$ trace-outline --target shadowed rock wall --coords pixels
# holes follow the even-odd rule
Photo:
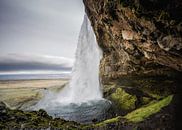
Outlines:
[[[182,88],[182,0],[83,0],[85,5],[85,9],[94,29],[99,46],[103,49],[103,57],[100,64],[100,76],[104,89],[104,96],[112,101],[115,114],[115,116],[128,114],[134,116],[133,113],[138,112],[138,117],[143,119],[140,124],[135,124],[136,126],[130,125],[118,124],[118,122],[123,122],[117,117],[106,121],[108,124],[103,123],[99,124],[99,129],[107,129],[104,126],[114,130],[123,128],[124,130],[138,128],[152,130],[156,129],[177,130],[182,128],[181,120]],[[145,113],[147,105],[151,109],[151,102],[159,102],[170,95],[174,96],[172,101],[169,105],[157,112],[151,111],[148,114]],[[156,107],[154,110],[159,108]]]
[[[182,2],[179,0],[98,0],[84,0],[87,15],[91,21],[97,38],[98,43],[103,51],[103,59],[101,60],[100,71],[102,82],[106,82],[111,79],[116,79],[120,78],[124,76],[136,76],[138,75],[143,76],[170,75],[178,71],[182,72],[182,6]]]

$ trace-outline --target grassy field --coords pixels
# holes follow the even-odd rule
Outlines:
[[[68,80],[54,80],[50,79],[52,80],[25,80],[7,81],[0,81],[0,101],[2,101],[6,103],[10,108],[15,109],[19,108],[20,109],[24,108],[27,106],[35,104],[44,96],[43,93],[43,91],[48,90],[56,92],[62,91],[61,90],[68,82]]]

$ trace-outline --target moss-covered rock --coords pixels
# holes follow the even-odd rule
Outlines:
[[[149,103],[150,101],[151,103],[151,98],[146,97],[142,97],[142,105],[145,105]]]
[[[119,116],[103,121],[102,122],[87,126],[85,128],[89,129],[100,130],[127,130],[125,129],[131,130],[135,129],[140,130],[142,127],[142,130],[145,129],[153,130],[152,128],[154,124],[158,124],[158,123],[162,126],[157,126],[161,128],[166,128],[171,129],[170,125],[168,126],[160,123],[165,123],[159,118],[164,118],[164,116],[163,114],[159,114],[161,109],[163,109],[167,107],[171,102],[173,98],[173,95],[171,95],[159,101],[153,101],[148,104],[137,109],[131,112],[124,116]],[[152,115],[155,121],[156,121],[157,117],[159,120],[157,123],[153,123],[144,127],[143,128],[143,123],[147,122],[149,123],[147,119],[150,118],[152,118]],[[156,117],[154,116],[155,114],[156,116]]]
[[[115,84],[111,84],[107,85],[104,85],[103,92],[104,98],[108,98],[114,91],[115,93],[116,88],[117,88]]]
[[[42,110],[42,109],[38,111],[29,111],[13,110],[7,108],[5,104],[1,102],[0,105],[0,129],[4,130],[9,129],[27,129],[25,130],[34,129],[46,129],[50,128],[58,130],[64,130],[62,129],[69,130],[81,130],[83,126],[83,125],[80,124],[72,121],[68,121],[58,118],[53,119],[52,117],[48,115],[46,111]]]
[[[157,113],[158,112],[164,107],[168,105],[169,105],[172,100],[173,96],[171,95],[159,101],[150,103],[147,105],[135,110],[130,113],[129,113],[125,116],[123,117],[127,119],[129,119],[127,120],[137,123],[135,122],[139,122],[145,120],[145,119],[153,114]]]
[[[135,107],[135,104],[137,100],[136,96],[131,95],[127,93],[121,88],[117,88],[115,92],[111,94],[111,101],[112,101],[122,110],[131,110],[135,109],[136,105]]]
[[[126,91],[132,95],[136,95],[138,96],[151,98],[156,99],[162,99],[162,98],[175,93],[176,88],[177,90],[178,83],[177,79],[164,76],[154,76],[156,77],[150,76],[146,77],[146,76],[144,77],[137,77],[123,78],[116,80],[116,84],[119,86],[123,87]]]

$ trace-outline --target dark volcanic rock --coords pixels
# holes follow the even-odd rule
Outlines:
[[[6,106],[3,102],[0,102],[0,129],[3,130],[17,130],[21,129],[26,130],[45,130],[49,129],[58,130],[79,130],[83,129],[83,125],[80,124],[75,122],[63,120],[64,119],[57,118],[53,119],[52,117],[48,115],[46,111],[43,110],[27,112],[19,110],[12,110],[7,107]]]
[[[85,10],[90,20],[96,36],[99,45],[103,51],[103,57],[100,64],[100,75],[101,81],[104,87],[104,96],[112,101],[113,103],[115,115],[121,115],[139,109],[143,106],[163,99],[170,95],[179,95],[172,100],[179,103],[173,103],[169,106],[152,115],[134,126],[134,124],[122,123],[122,120],[115,121],[115,118],[105,122],[112,122],[107,125],[104,123],[100,126],[95,127],[95,129],[108,129],[119,130],[123,129],[152,130],[168,130],[181,129],[180,124],[181,118],[180,113],[182,101],[182,56],[182,0],[98,0],[83,0],[85,5]],[[134,106],[128,109],[126,106]],[[121,110],[121,113],[116,112]],[[179,126],[179,129],[174,127]],[[128,105],[131,100],[132,102]]]
[[[167,0],[98,0],[84,0],[86,12],[90,19],[95,32],[98,43],[103,51],[103,57],[101,61],[100,70],[101,77],[103,83],[108,81],[111,79],[116,79],[120,78],[124,76],[128,76],[145,75],[143,76],[170,75],[178,71],[182,72],[182,6],[182,2],[179,0],[175,0],[171,1]]]
[[[4,102],[0,102],[0,112],[2,112],[5,108],[6,110],[6,104]]]

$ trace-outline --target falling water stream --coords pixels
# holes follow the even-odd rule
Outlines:
[[[35,110],[42,108],[46,110],[49,114],[55,117],[61,117],[67,120],[73,120],[79,122],[88,123],[95,119],[100,120],[104,118],[106,112],[109,108],[110,102],[102,98],[102,93],[99,80],[99,64],[102,57],[102,52],[97,43],[95,35],[90,22],[86,14],[84,18],[79,37],[76,53],[76,60],[74,65],[72,74],[72,78],[68,85],[58,94],[55,94],[51,92],[47,92],[45,98],[40,101],[34,108]]]
[[[99,66],[100,60],[102,56],[102,52],[97,43],[96,40],[94,33],[89,20],[85,14],[84,19],[80,32],[76,53],[76,60],[73,69],[73,75],[69,85],[66,89],[65,88],[64,95],[62,91],[58,99],[61,102],[78,103],[85,102],[89,100],[98,100],[102,99],[102,94],[99,81]],[[64,99],[64,100],[61,99],[65,98]]]

